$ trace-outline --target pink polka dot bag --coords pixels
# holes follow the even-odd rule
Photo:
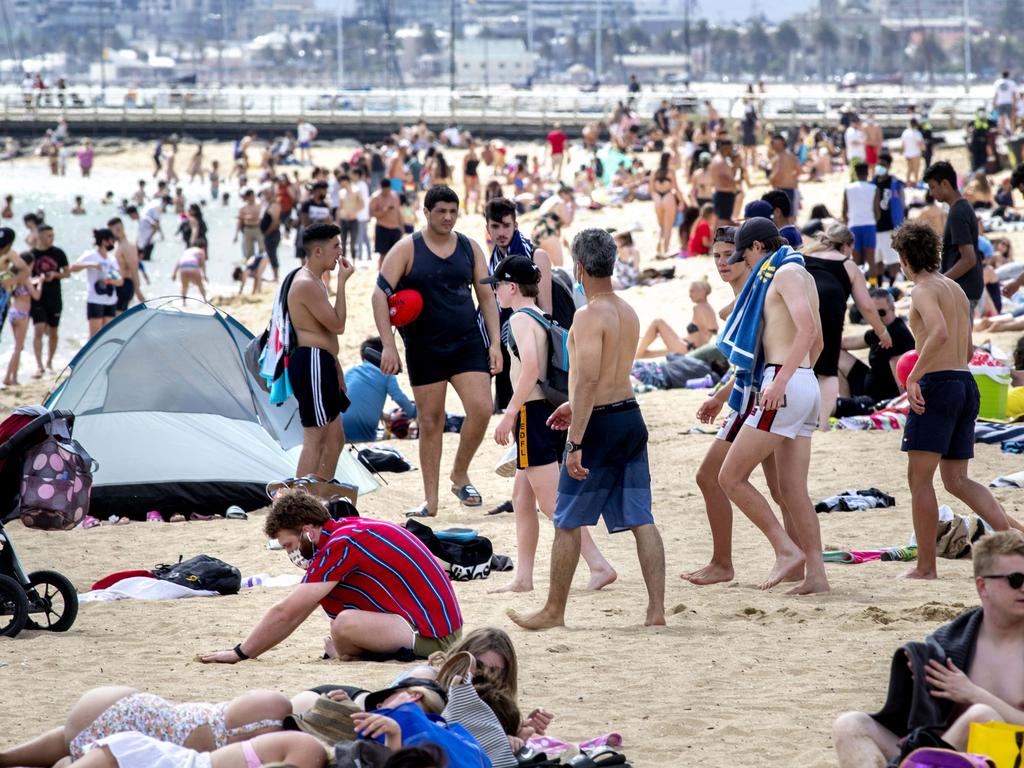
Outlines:
[[[20,518],[25,526],[48,530],[68,530],[79,524],[88,513],[93,473],[99,466],[76,440],[62,436],[52,436],[25,452],[20,503]]]

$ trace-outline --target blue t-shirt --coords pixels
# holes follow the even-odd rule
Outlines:
[[[802,234],[796,226],[792,225],[786,225],[779,230],[780,236],[787,240],[790,246],[797,250],[803,244]]]
[[[354,442],[366,442],[375,440],[385,402],[388,396],[411,418],[416,418],[416,409],[414,403],[403,393],[395,376],[383,374],[375,365],[365,361],[345,372],[345,379],[347,394],[352,404],[342,416],[344,430],[347,441]]]

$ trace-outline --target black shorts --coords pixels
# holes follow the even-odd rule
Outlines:
[[[547,420],[556,408],[546,400],[534,400],[524,403],[516,416],[514,431],[517,447],[517,468],[522,470],[561,462],[563,456],[567,432],[553,429],[547,425]]]
[[[925,374],[920,381],[921,393],[925,403],[925,412],[919,415],[911,411],[907,418],[901,447],[902,451],[921,451],[940,454],[944,460],[966,460],[974,457],[975,423],[980,409],[980,394],[973,377],[968,371],[939,371]]]
[[[404,235],[403,228],[388,228],[377,225],[375,229],[374,238],[374,251],[382,256],[386,255],[391,249],[396,244],[401,240]]]
[[[101,304],[88,302],[86,306],[87,314],[87,319],[91,319],[113,318],[116,314],[116,304]]]
[[[116,305],[116,311],[120,313],[127,310],[134,296],[135,288],[134,281],[129,278],[124,278],[123,284],[115,288],[117,300]]]
[[[413,387],[448,381],[455,376],[463,373],[474,372],[490,373],[489,355],[478,329],[474,328],[473,332],[468,334],[464,342],[453,348],[440,352],[424,344],[406,343],[406,368],[410,383]]]
[[[30,308],[30,317],[33,324],[44,324],[55,328],[59,326],[62,310],[62,302],[50,302],[32,301]]]
[[[850,396],[853,397],[864,396],[868,394],[868,384],[871,374],[871,370],[869,366],[858,359],[851,367],[846,377]]]
[[[732,219],[736,196],[736,192],[721,192],[717,191],[713,193],[712,200],[716,217],[720,219],[730,220]]]
[[[287,372],[293,393],[299,405],[300,423],[305,428],[321,428],[335,420],[341,414],[343,401],[335,356],[323,349],[311,347],[299,347],[290,356]]]
[[[151,241],[148,245],[147,245],[141,250],[140,259],[143,261],[149,261],[151,258],[154,249],[155,243]]]

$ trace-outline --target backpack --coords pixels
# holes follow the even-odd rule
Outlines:
[[[900,768],[995,768],[995,763],[986,756],[935,748],[918,748],[911,753],[900,764]]]
[[[406,524],[406,528],[423,543],[434,556],[447,564],[451,581],[469,581],[487,578],[490,574],[490,566],[493,549],[491,541],[485,537],[478,536],[456,539],[442,539],[428,526],[410,518]]]
[[[241,586],[241,577],[238,568],[216,558],[203,554],[184,561],[179,558],[179,562],[173,565],[163,564],[155,566],[152,571],[154,577],[196,590],[214,591],[224,595],[237,594]]]
[[[547,375],[539,383],[547,401],[557,407],[568,401],[569,381],[568,330],[560,325],[552,316],[535,309],[525,308],[514,313],[525,313],[534,319],[544,327],[547,333],[549,344]]]
[[[64,434],[53,434],[25,452],[21,485],[19,514],[23,525],[44,530],[69,530],[79,524],[88,513],[93,475],[99,465],[65,429]]]
[[[551,275],[552,309],[552,317],[565,330],[571,329],[577,305],[574,298],[574,288],[572,278],[564,269],[553,269]]]

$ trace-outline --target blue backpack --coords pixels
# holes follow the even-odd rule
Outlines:
[[[538,382],[548,402],[557,407],[568,401],[569,378],[568,330],[561,325],[550,315],[542,313],[538,308],[523,308],[512,314],[523,313],[531,317],[543,326],[547,333],[549,344],[549,351],[546,377]],[[519,357],[513,340],[512,351]]]

